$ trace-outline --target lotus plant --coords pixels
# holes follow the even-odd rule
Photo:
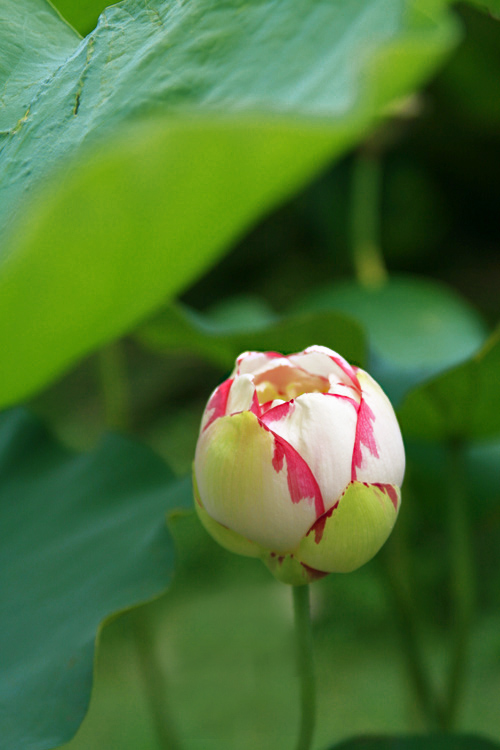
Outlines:
[[[399,510],[405,465],[403,441],[393,408],[379,385],[363,370],[350,364],[336,352],[321,346],[312,346],[301,352],[285,356],[276,352],[245,352],[238,357],[232,375],[214,390],[205,408],[194,463],[195,508],[206,530],[223,546],[236,553],[261,558],[280,581],[295,585],[305,584],[332,572],[349,572],[364,564],[379,550],[391,532]]]

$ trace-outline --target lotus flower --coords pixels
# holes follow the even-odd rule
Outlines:
[[[391,532],[399,510],[405,463],[403,442],[393,408],[379,385],[362,369],[352,366],[332,349],[314,345],[301,352],[287,356],[274,352],[246,352],[238,356],[233,374],[214,390],[205,408],[194,463],[195,507],[206,530],[223,546],[236,553],[261,558],[279,580],[298,586],[333,572],[349,572],[364,564],[379,550]]]

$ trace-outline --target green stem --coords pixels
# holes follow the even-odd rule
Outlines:
[[[99,352],[99,369],[106,424],[109,429],[126,431],[130,428],[129,396],[125,357],[121,342],[117,341],[108,345]]]
[[[408,673],[409,683],[413,689],[416,701],[428,728],[432,730],[441,729],[443,725],[443,712],[432,685],[422,651],[419,628],[420,616],[412,590],[411,582],[412,578],[411,574],[406,531],[404,520],[400,518],[398,527],[391,540],[380,557],[398,621],[402,647]]]
[[[134,623],[134,633],[136,649],[143,687],[152,721],[153,726],[156,737],[158,750],[180,750],[181,746],[175,728],[174,720],[168,709],[167,692],[167,687],[164,673],[160,666],[158,657],[155,652],[155,639],[146,613],[137,613]]]
[[[309,585],[293,586],[294,617],[295,621],[297,664],[300,682],[300,694],[301,716],[299,738],[295,750],[307,750],[311,748],[315,725],[316,709],[316,691],[313,661],[313,649],[309,594]]]
[[[452,649],[447,682],[445,720],[445,729],[450,730],[455,726],[460,705],[464,690],[475,596],[474,587],[474,569],[472,543],[470,531],[470,521],[468,517],[465,479],[463,475],[463,457],[462,444],[453,441],[448,447],[448,524],[450,545],[452,612],[453,623],[452,628]]]
[[[388,276],[380,246],[379,236],[380,232],[379,222],[380,212],[381,171],[380,162],[376,155],[360,152],[353,163],[351,194],[351,237],[353,260],[356,277],[361,284],[370,288],[382,286],[387,280]]]

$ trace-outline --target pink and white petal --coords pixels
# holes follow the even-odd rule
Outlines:
[[[273,399],[273,400],[265,402],[260,404],[261,414],[261,415],[268,411],[268,410],[273,408],[284,403],[286,403],[286,401],[282,399]]]
[[[260,411],[255,387],[252,375],[242,375],[235,378],[229,392],[226,407],[226,414],[229,415],[239,412],[249,410],[254,412],[259,417]]]
[[[357,385],[356,373],[350,364],[340,355],[327,347],[319,346],[310,346],[302,352],[288,356],[290,361],[311,373],[323,376],[327,378],[331,375],[335,375],[339,381],[349,385]]]
[[[248,351],[239,355],[236,361],[235,367],[233,372],[233,376],[243,374],[253,374],[260,369],[265,367],[268,363],[277,358],[284,358],[281,354],[274,352],[262,352]]]
[[[335,375],[331,375],[329,378],[330,382],[330,386],[328,392],[329,394],[343,397],[351,400],[354,404],[359,405],[361,398],[361,394],[359,389],[352,385],[348,385],[338,381]]]
[[[214,520],[251,541],[271,551],[285,553],[293,550],[324,508],[318,486],[308,466],[295,451],[277,436],[251,412],[247,411],[217,420],[199,438],[195,458],[195,474],[201,500],[206,511]]]
[[[226,415],[226,408],[230,390],[235,379],[229,378],[217,387],[212,393],[209,399],[202,418],[201,427],[201,431],[205,430],[217,419]]]
[[[359,419],[353,456],[352,467],[352,478],[362,482],[392,484],[400,487],[403,481],[405,469],[405,455],[403,442],[398,422],[391,403],[381,388],[367,372],[358,369],[358,378],[362,387],[362,401],[359,411]]]
[[[278,406],[266,412],[261,418],[275,433],[283,437],[300,455],[307,463],[319,484],[322,494],[326,510],[330,509],[336,502],[351,480],[351,466],[357,419],[357,405],[349,398],[333,395],[317,393],[308,393],[300,396],[293,401]]]

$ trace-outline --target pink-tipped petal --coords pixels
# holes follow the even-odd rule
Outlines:
[[[351,401],[357,410],[361,400],[361,394],[360,390],[352,385],[348,385],[344,383],[337,381],[335,376],[330,376],[330,387],[329,385],[328,395],[332,395],[336,397],[341,397]]]
[[[202,420],[201,429],[205,430],[217,419],[226,415],[226,408],[230,390],[234,380],[233,378],[229,378],[214,390],[210,397],[204,412]]]
[[[315,511],[317,517],[323,514],[325,510],[324,502],[320,488],[310,468],[301,455],[284,439],[271,429],[273,435],[274,443],[273,467],[278,473],[282,470],[284,462],[286,462],[287,478],[289,492],[292,503],[299,503],[305,498],[313,498]],[[261,426],[268,431],[268,426],[260,419]]]
[[[327,378],[333,374],[342,382],[357,387],[358,385],[356,373],[353,367],[340,355],[332,350],[322,346],[312,346],[299,353],[289,356],[290,361],[310,372]]]
[[[357,420],[357,404],[352,399],[333,395],[317,393],[310,393],[300,396],[292,402],[280,405],[266,412],[261,418],[277,434],[283,437],[300,455],[310,468],[318,483],[321,490],[326,510],[330,509],[336,502],[351,480],[351,459],[353,450]]]
[[[390,484],[400,487],[403,481],[405,469],[405,458],[404,447],[400,430],[392,405],[380,386],[365,371],[358,369],[358,378],[362,388],[362,401],[359,411],[359,416],[352,462],[352,479],[362,482]]]
[[[248,351],[241,354],[237,359],[233,375],[252,374],[265,366],[274,359],[283,357],[284,356],[276,352],[262,352]]]

